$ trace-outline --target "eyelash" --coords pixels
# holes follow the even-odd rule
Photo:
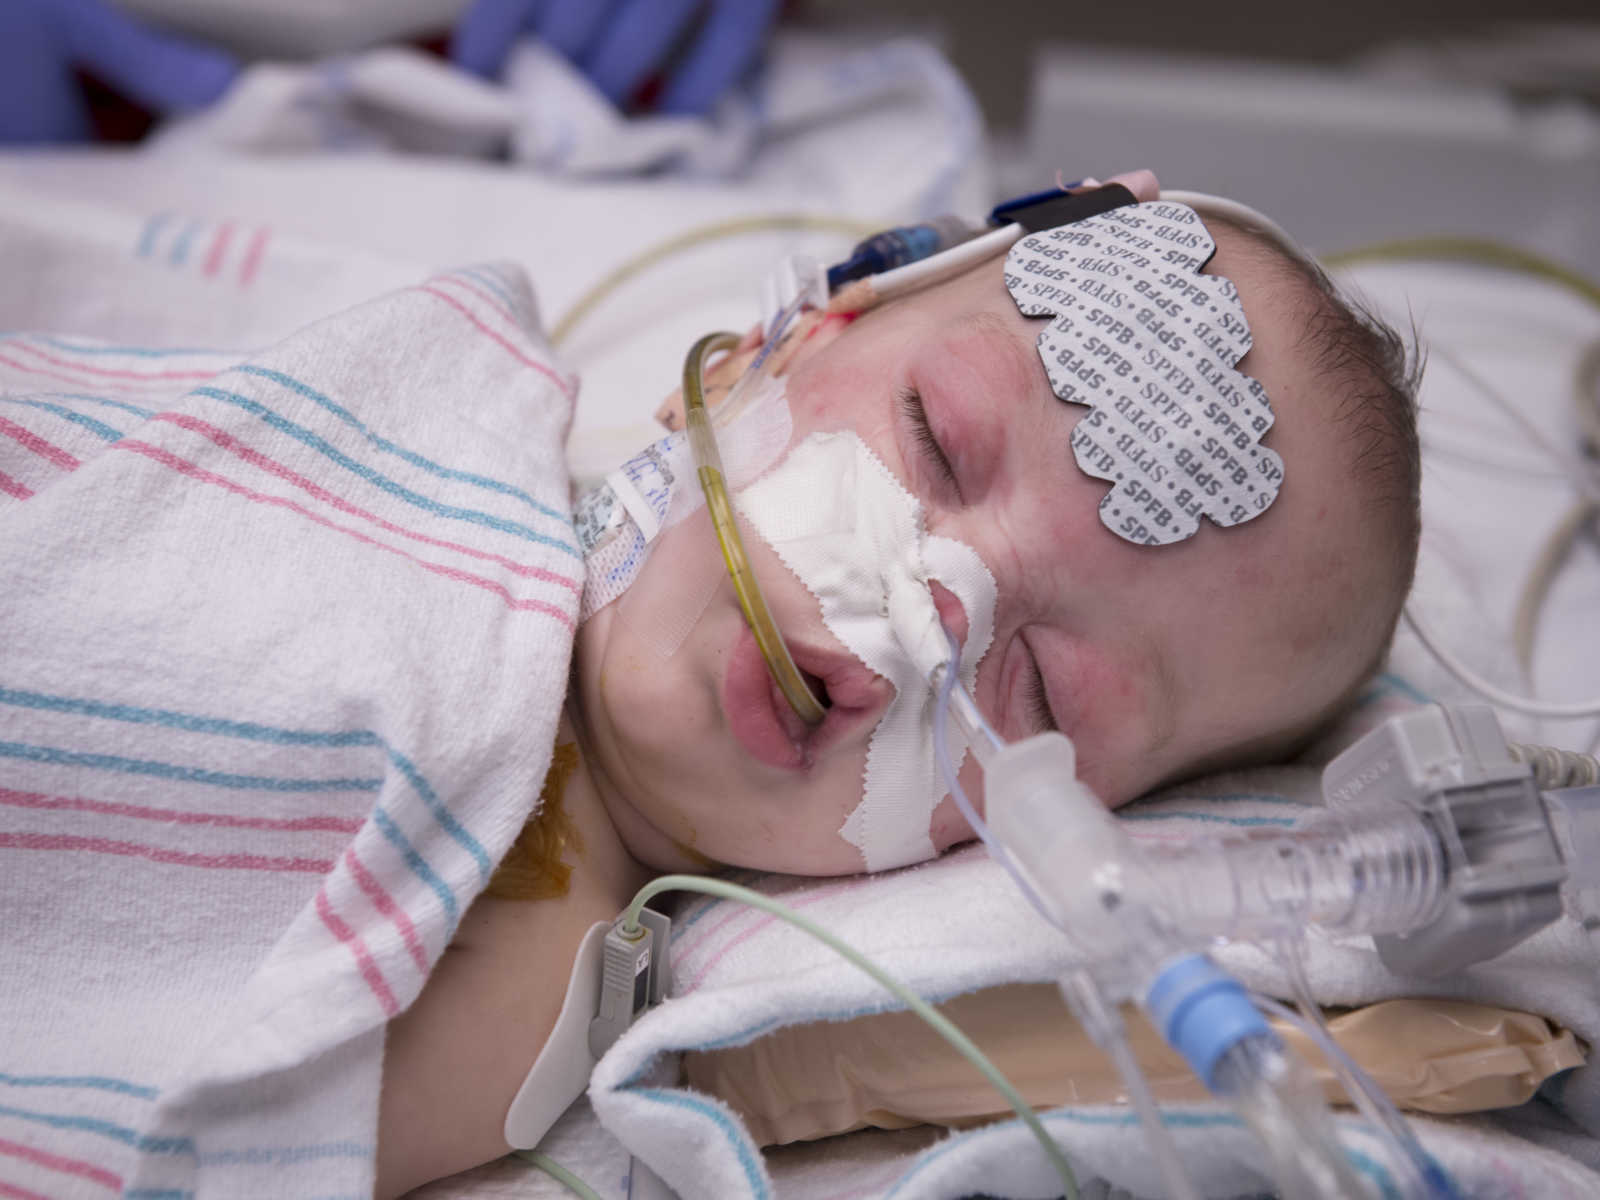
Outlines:
[[[1040,670],[1036,661],[1032,665],[1026,683],[1026,700],[1032,728],[1037,731],[1053,730],[1057,728],[1049,703],[1047,690]]]
[[[920,393],[914,388],[906,387],[901,390],[898,399],[902,412],[910,424],[916,441],[924,456],[945,483],[960,494],[959,484],[952,464],[931,428]]]

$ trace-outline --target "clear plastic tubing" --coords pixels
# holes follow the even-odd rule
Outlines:
[[[1444,847],[1423,816],[1409,809],[1374,809],[1319,813],[1293,830],[1194,840],[1171,846],[1141,844],[1139,854],[1173,902],[1162,906],[1170,918],[1187,931],[1231,938],[1259,938],[1316,924],[1332,932],[1370,934],[1407,932],[1430,922],[1444,904],[1447,869]]]
[[[1285,1200],[1343,1200],[1368,1194],[1344,1153],[1325,1102],[1307,1075],[1287,1057],[1275,1036],[1264,1036],[1242,1040],[1222,1058],[1217,1067],[1216,1090],[1268,1148],[1277,1194]]]
[[[1159,843],[1134,838],[1131,825],[1114,818],[1076,778],[1075,754],[1069,740],[1055,733],[1006,744],[984,764],[988,820],[995,838],[1013,854],[1054,911],[1053,918],[1088,954],[1122,957],[1143,922],[1153,920],[1179,935],[1257,940],[1297,933],[1310,923],[1341,934],[1403,933],[1424,925],[1440,913],[1446,897],[1447,866],[1444,848],[1423,815],[1407,807],[1365,807],[1317,812],[1295,828]]]

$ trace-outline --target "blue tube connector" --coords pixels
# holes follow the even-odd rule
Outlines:
[[[971,230],[956,217],[942,216],[918,225],[896,227],[879,233],[857,244],[848,259],[829,268],[827,275],[830,292],[850,282],[924,259],[951,247],[971,236]]]
[[[1180,957],[1161,970],[1145,998],[1145,1009],[1168,1044],[1178,1051],[1209,1090],[1216,1092],[1215,1070],[1222,1057],[1242,1040],[1261,1035],[1274,1036],[1267,1021],[1251,1000],[1245,987],[1206,955],[1197,954]]]

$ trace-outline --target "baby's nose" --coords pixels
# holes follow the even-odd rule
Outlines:
[[[969,623],[965,608],[953,592],[937,581],[929,581],[939,618],[943,626],[953,634],[960,646],[964,649],[969,630]]]

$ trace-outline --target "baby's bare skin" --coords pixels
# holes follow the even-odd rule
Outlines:
[[[471,907],[416,1003],[388,1026],[380,1107],[376,1197],[385,1200],[428,1182],[504,1155],[510,1148],[501,1135],[506,1111],[546,1040],[560,1010],[578,948],[592,923],[612,920],[653,873],[630,858],[598,798],[582,753],[561,800],[577,829],[582,849],[564,857],[572,870],[566,895],[535,901],[480,897]],[[562,720],[557,743],[576,741],[570,721]]]

